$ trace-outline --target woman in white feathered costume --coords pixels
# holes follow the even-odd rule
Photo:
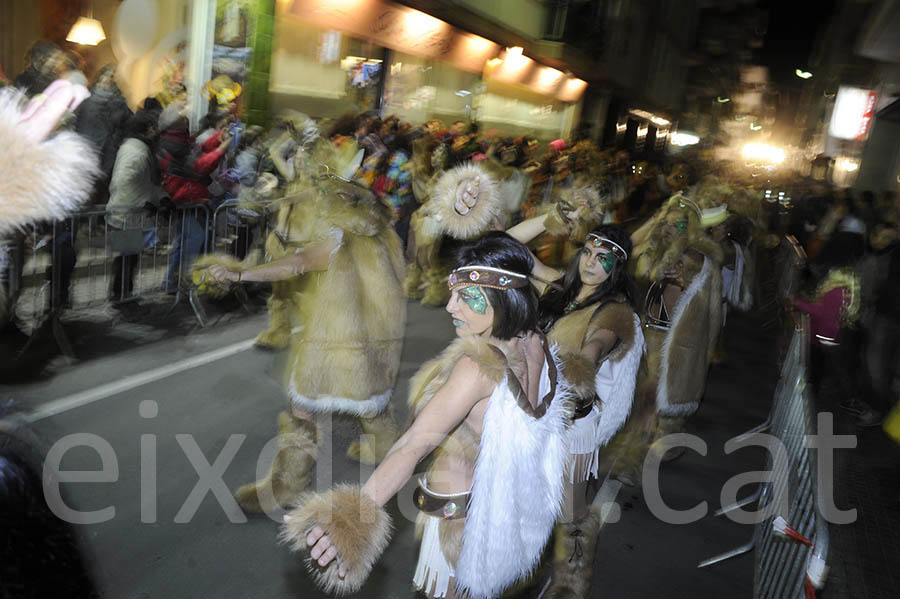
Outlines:
[[[459,338],[438,357],[425,364],[412,380],[410,402],[416,418],[362,488],[348,485],[306,496],[287,517],[281,536],[296,550],[311,550],[307,563],[318,584],[331,593],[342,594],[359,589],[389,541],[390,520],[384,506],[414,474],[417,464],[433,452],[428,472],[420,479],[415,498],[424,530],[414,584],[429,597],[493,598],[528,575],[537,563],[562,507],[564,471],[568,462],[568,395],[546,339],[538,330],[538,300],[528,278],[534,263],[528,249],[504,233],[494,232],[462,246],[448,283],[452,296],[447,306]],[[477,216],[485,209],[463,203],[451,204],[450,220]]]
[[[642,362],[645,346],[639,318],[634,309],[632,282],[626,268],[633,246],[627,233],[614,225],[601,225],[583,237],[584,243],[564,273],[536,261],[532,278],[543,291],[540,301],[541,326],[558,349],[564,376],[571,386],[574,398],[573,421],[569,431],[571,457],[567,475],[567,510],[555,533],[551,585],[544,594],[544,598],[587,596],[590,590],[597,539],[601,522],[598,508],[589,505],[588,480],[600,476],[601,451],[620,430],[630,415],[638,372]],[[553,216],[540,216],[523,222],[508,231],[524,244],[546,230],[545,221]],[[590,209],[590,203],[575,203],[563,220],[575,224],[581,213]]]

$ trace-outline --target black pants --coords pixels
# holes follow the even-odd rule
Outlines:
[[[139,256],[135,254],[130,255],[121,255],[116,257],[113,262],[113,280],[109,298],[113,301],[121,301],[131,296],[133,292],[134,282],[134,272],[139,260]]]

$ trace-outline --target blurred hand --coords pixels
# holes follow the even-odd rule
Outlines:
[[[43,141],[56,127],[60,120],[67,111],[73,110],[91,94],[84,86],[78,85],[62,79],[58,79],[49,85],[42,94],[36,95],[26,106],[20,115],[19,126],[29,140],[35,143]]]
[[[208,269],[209,276],[216,282],[221,282],[238,281],[239,274],[220,265],[214,265]]]

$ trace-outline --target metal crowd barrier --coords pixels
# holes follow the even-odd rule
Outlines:
[[[772,472],[772,480],[761,484],[757,492],[748,498],[719,510],[716,515],[721,515],[758,501],[757,509],[766,510],[765,517],[755,528],[752,539],[745,545],[700,563],[698,567],[705,567],[744,553],[755,548],[754,597],[761,599],[808,599],[815,596],[815,590],[823,587],[826,579],[829,542],[828,526],[817,506],[817,457],[815,451],[807,446],[807,437],[816,433],[814,408],[807,378],[808,354],[808,321],[804,315],[795,329],[782,369],[770,415],[766,422],[734,440],[738,442],[758,433],[767,431],[778,439],[785,450],[784,459],[776,459],[772,451],[768,453],[766,470]]]
[[[184,282],[190,280],[190,269],[193,257],[208,252],[211,215],[206,205],[183,205],[168,211],[107,211],[104,206],[90,206],[60,221],[39,224],[7,240],[5,274],[9,311],[26,329],[33,330],[49,322],[63,352],[71,356],[71,350],[58,321],[63,312],[100,308],[112,302],[123,303],[165,294],[174,295],[173,307],[184,297]]]
[[[212,213],[212,235],[210,245],[210,253],[223,253],[231,255],[240,260],[244,260],[255,251],[261,251],[259,261],[263,258],[265,241],[271,229],[271,214],[280,205],[278,201],[270,201],[249,203],[236,199],[221,202]]]
[[[807,261],[806,252],[794,236],[789,235],[782,238],[781,242],[778,246],[774,258],[774,270],[766,286],[762,287],[764,297],[768,298],[766,302],[760,306],[764,310],[775,307],[775,316],[763,325],[768,326],[782,321],[782,315],[779,306],[785,300],[796,296],[800,286],[802,273]]]

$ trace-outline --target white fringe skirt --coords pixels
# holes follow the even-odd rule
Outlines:
[[[575,484],[589,480],[598,476],[599,462],[599,447],[597,443],[597,430],[600,424],[601,408],[595,404],[589,414],[582,418],[575,420],[569,429],[570,441],[570,458],[568,470],[568,478],[570,483]]]
[[[437,599],[446,597],[452,581],[455,577],[455,568],[446,559],[441,548],[439,526],[442,520],[439,516],[424,515],[425,522],[418,561],[413,581],[417,590]],[[419,481],[421,486],[434,496],[451,498],[460,496],[462,494],[454,494],[446,495],[432,492],[427,486],[427,482],[424,478]]]

